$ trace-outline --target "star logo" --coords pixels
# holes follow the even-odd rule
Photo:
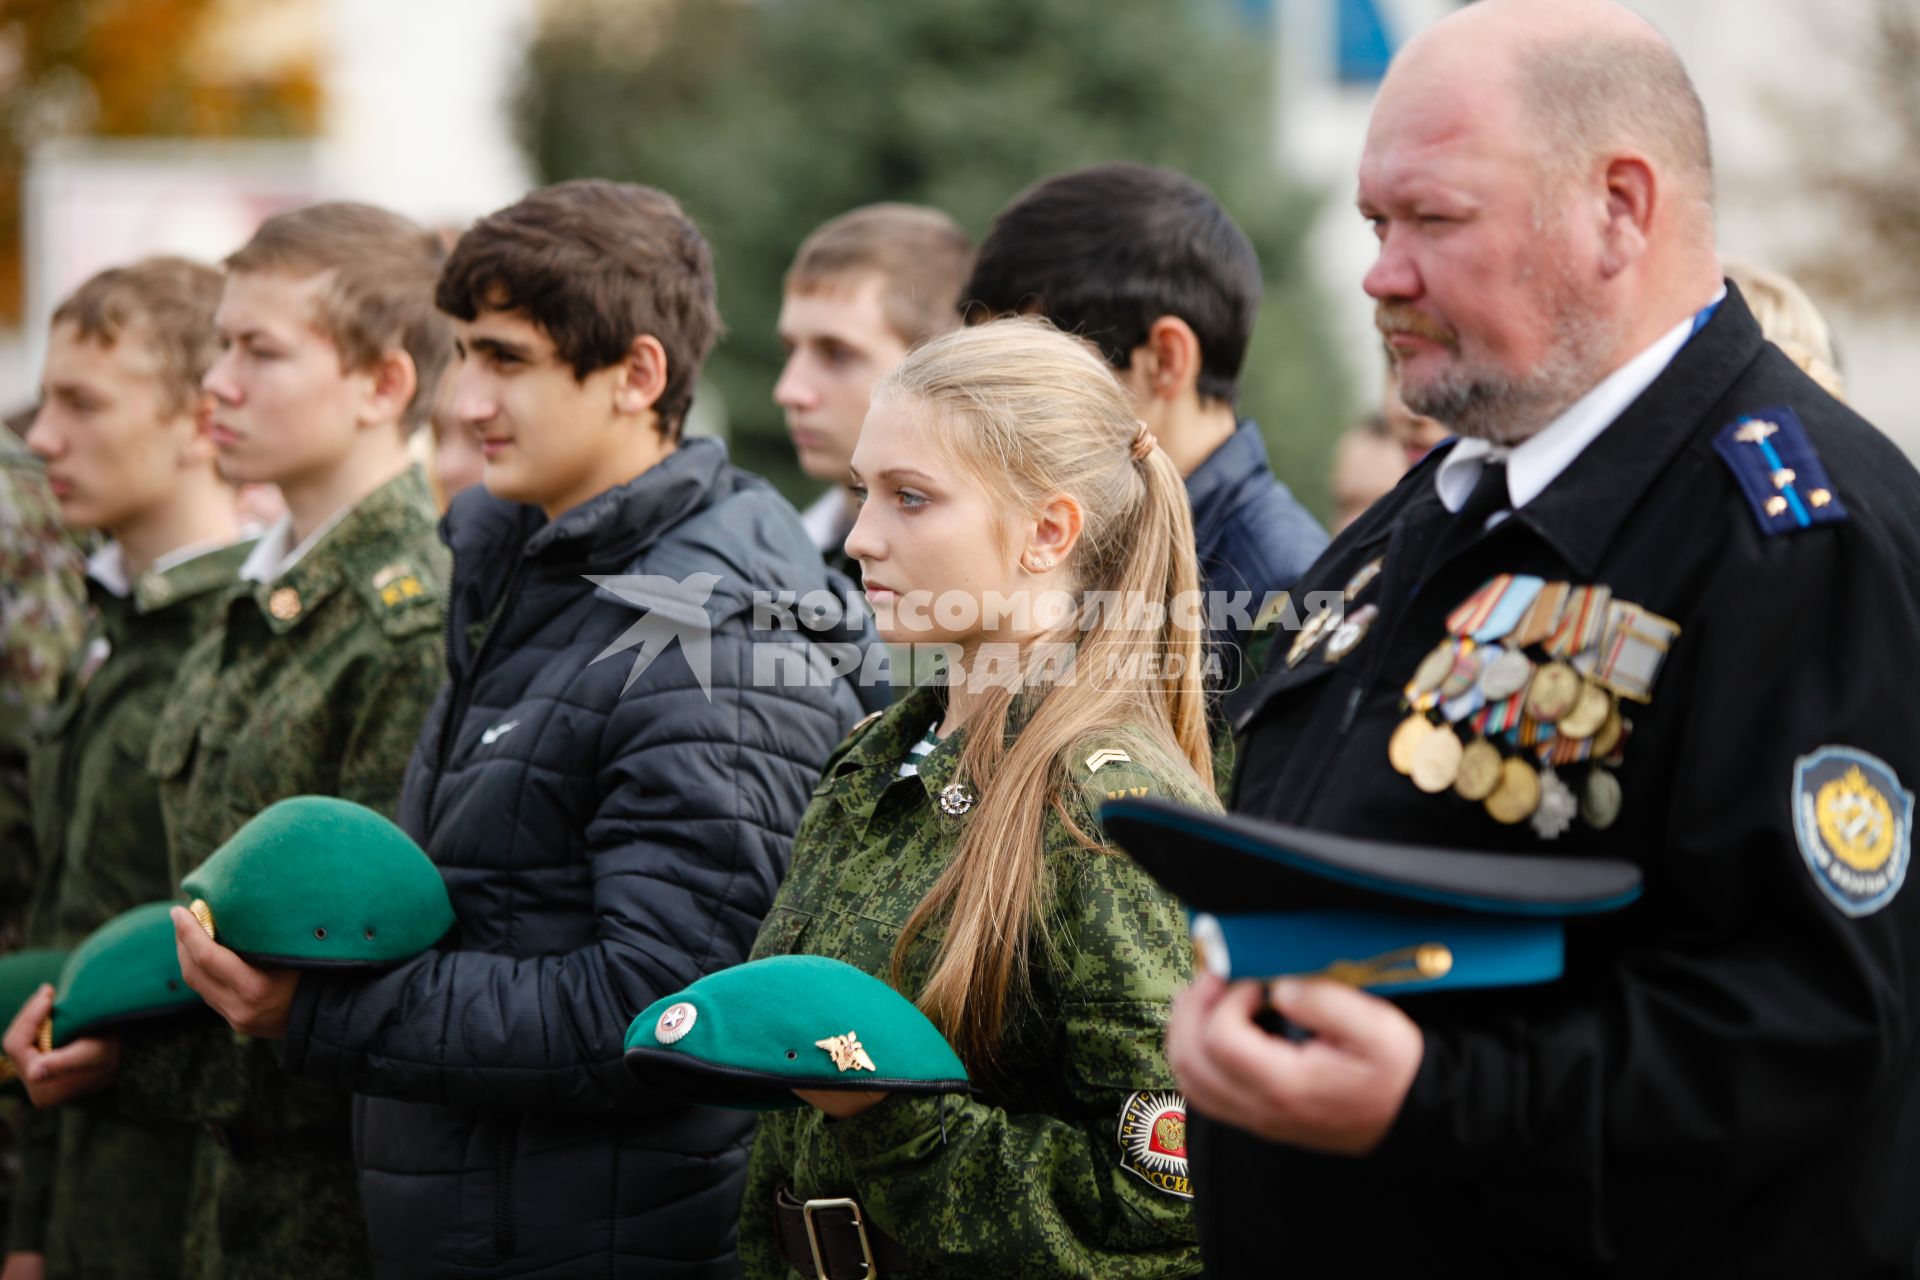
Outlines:
[[[877,1067],[857,1038],[857,1032],[849,1031],[848,1033],[816,1041],[816,1047],[826,1050],[831,1056],[837,1071],[844,1072],[853,1069],[876,1071]]]
[[[678,581],[659,575],[586,576],[588,580],[625,604],[640,610],[643,615],[591,660],[590,665],[632,649],[638,651],[621,690],[623,694],[677,638],[681,643],[686,662],[704,693],[711,699],[711,619],[705,606],[721,576],[700,571]]]

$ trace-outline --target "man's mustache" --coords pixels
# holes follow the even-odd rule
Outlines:
[[[1458,337],[1453,329],[1429,317],[1411,305],[1381,302],[1376,305],[1375,325],[1382,336],[1389,338],[1399,333],[1439,343],[1452,351],[1458,350]]]

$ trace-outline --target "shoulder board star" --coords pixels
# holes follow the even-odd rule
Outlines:
[[[1714,448],[1731,471],[1764,535],[1772,536],[1797,532],[1822,524],[1843,523],[1849,518],[1833,487],[1804,425],[1790,406],[1774,406],[1734,420],[1715,435]]]

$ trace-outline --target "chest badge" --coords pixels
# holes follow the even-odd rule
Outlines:
[[[971,789],[963,783],[956,781],[946,785],[938,794],[938,802],[941,812],[948,817],[960,817],[969,812],[975,803],[975,796]]]

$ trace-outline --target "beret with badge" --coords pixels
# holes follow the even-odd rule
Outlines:
[[[679,993],[655,1001],[632,1022],[624,1039],[627,1069],[640,1084],[682,1101],[735,1110],[764,1111],[803,1106],[792,1090],[901,1092],[923,1094],[967,1093],[966,1069],[947,1041],[919,1009],[884,982],[842,962],[818,956],[784,955],[749,962],[706,976]]]
[[[305,796],[282,800],[261,811],[184,880],[183,889],[193,899],[189,909],[211,937],[257,967],[298,969],[378,969],[397,964],[432,948],[454,925],[454,914],[440,870],[396,824],[369,808],[335,797]]]
[[[56,984],[52,1012],[39,1031],[42,1052],[61,1047],[78,1037],[112,1030],[128,1023],[174,1015],[203,1006],[201,998],[182,978],[170,911],[178,902],[162,901],[138,906],[108,921],[88,937],[67,957]]]
[[[1621,860],[1470,852],[1340,836],[1232,815],[1221,815],[1151,799],[1127,799],[1102,805],[1099,819],[1108,836],[1193,911],[1193,933],[1201,964],[1224,978],[1315,976],[1394,995],[1437,990],[1515,986],[1553,981],[1564,973],[1566,921],[1624,908],[1640,895],[1639,868]]]

